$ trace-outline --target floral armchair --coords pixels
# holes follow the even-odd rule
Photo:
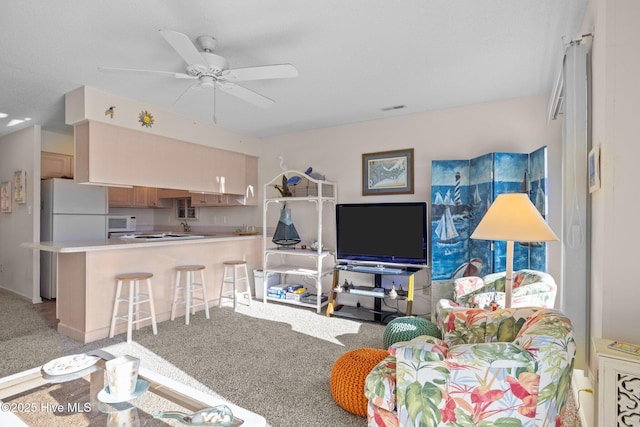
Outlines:
[[[554,308],[557,289],[555,281],[551,275],[541,271],[524,269],[513,272],[512,301],[511,307],[522,307],[531,306],[547,308]],[[504,307],[504,295],[506,272],[500,272],[487,275],[482,278],[475,276],[464,277],[454,280],[454,301],[463,306],[485,308],[495,301],[499,307]]]
[[[366,379],[365,394],[368,400],[368,426],[432,427],[437,426],[561,426],[563,413],[568,396],[575,352],[573,330],[570,320],[557,310],[534,307],[504,309],[493,311],[455,307],[445,303],[439,306],[438,321],[443,333],[443,340],[428,336],[420,336],[408,342],[396,343],[389,348],[390,355],[373,369]]]

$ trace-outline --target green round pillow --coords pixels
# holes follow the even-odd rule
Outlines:
[[[442,337],[441,333],[435,324],[421,317],[409,316],[397,318],[388,323],[385,329],[383,338],[384,348],[388,349],[392,344],[403,341],[408,341],[419,336],[426,335],[432,336],[438,338]]]

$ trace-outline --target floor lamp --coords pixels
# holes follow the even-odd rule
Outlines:
[[[506,274],[505,283],[505,308],[511,307],[511,298],[513,278],[513,264],[514,242],[528,242],[557,241],[558,239],[525,193],[509,193],[499,195],[484,216],[471,236],[472,239],[489,240],[502,240],[507,242]]]

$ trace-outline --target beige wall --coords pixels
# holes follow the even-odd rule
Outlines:
[[[207,133],[214,136],[205,141],[200,128],[196,132],[183,124],[173,131],[175,136],[184,128],[183,139],[218,147],[240,151],[236,145],[240,144],[246,153],[259,156],[259,182],[263,183],[272,179],[280,170],[278,157],[283,156],[290,169],[303,170],[310,166],[338,184],[338,202],[347,203],[367,201],[431,201],[430,186],[431,160],[468,159],[490,152],[530,152],[544,145],[548,146],[549,176],[549,223],[558,234],[560,227],[560,202],[561,180],[560,153],[561,127],[559,122],[545,123],[547,95],[531,97],[391,118],[274,137],[258,141],[241,137],[234,133]],[[390,150],[400,148],[415,148],[415,195],[362,197],[361,153]],[[253,224],[258,226],[262,224],[262,207],[204,208],[197,226],[219,225],[224,217],[225,225]],[[296,218],[294,212],[294,222],[304,240],[313,238],[315,225],[306,214]],[[560,279],[560,245],[552,242],[549,246],[549,272]],[[150,214],[155,224],[179,224],[167,210],[155,210]],[[333,247],[332,217],[326,217],[326,234],[323,238]],[[108,95],[97,93],[100,105],[110,104]],[[267,223],[275,225],[278,221],[275,210]],[[102,110],[90,114],[105,116]],[[125,107],[126,103],[120,99],[117,104]],[[258,189],[261,198],[263,189],[261,184]],[[151,222],[149,215],[143,222]]]
[[[303,171],[310,165],[318,172],[325,174],[327,179],[338,183],[338,203],[413,201],[431,201],[431,164],[432,160],[468,159],[490,152],[530,152],[542,146],[548,146],[549,194],[549,224],[560,236],[561,220],[561,121],[545,122],[548,95],[531,97],[411,115],[273,137],[265,140],[260,150],[260,183],[269,182],[280,172],[278,156],[283,156],[288,168]],[[415,179],[415,194],[392,196],[362,196],[362,153],[382,151],[414,147]],[[293,221],[303,240],[314,235],[315,225],[308,213],[300,213],[297,209],[292,211]],[[549,271],[560,283],[561,273],[561,248],[559,242],[548,245]],[[423,314],[430,311],[430,301],[420,294],[416,298],[414,313]],[[365,275],[349,277],[357,285],[371,282]],[[424,274],[418,274],[415,281],[418,288],[429,283]],[[277,224],[277,210],[270,213],[267,224]],[[331,234],[322,237],[332,248],[335,240]]]
[[[538,96],[405,116],[273,137],[264,141],[260,162],[260,182],[270,181],[280,170],[278,156],[283,156],[289,168],[303,171],[309,166],[326,175],[327,179],[338,183],[338,203],[406,201],[431,201],[431,162],[435,160],[468,159],[490,152],[530,152],[544,145],[548,146],[550,226],[559,234],[560,230],[561,154],[561,125],[558,120],[547,124],[545,119],[548,96]],[[362,196],[362,153],[382,151],[414,147],[415,165],[415,194],[392,196]],[[560,277],[560,245],[552,242],[549,246],[549,270],[556,277]],[[303,227],[302,221],[295,219],[297,226]]]
[[[13,175],[15,171],[22,170],[26,171],[27,180],[26,187],[27,202],[23,204],[12,203],[12,213],[0,213],[0,263],[2,267],[0,274],[0,287],[8,289],[31,300],[35,303],[40,302],[39,269],[39,252],[21,247],[21,243],[40,241],[40,157],[41,135],[40,126],[34,126],[13,133],[0,138],[0,181],[11,181],[13,190]]]
[[[41,131],[42,138],[41,149],[43,151],[56,153],[70,155],[74,155],[74,140],[72,135],[65,135],[57,133],[45,131]]]
[[[640,333],[637,327],[640,290],[632,268],[637,261],[637,243],[640,239],[640,228],[636,225],[638,208],[637,169],[640,147],[637,128],[640,93],[640,51],[637,45],[637,21],[640,16],[640,3],[633,0],[592,0],[583,28],[587,31],[594,31],[592,52],[593,58],[593,145],[601,145],[601,189],[592,194],[592,230],[591,337],[600,337],[640,344]],[[590,369],[595,372],[594,359]]]
[[[87,86],[82,86],[70,92],[65,95],[65,122],[70,125],[79,123],[89,119],[131,129],[139,130],[143,129],[146,133],[153,134],[242,153],[251,153],[259,143],[259,139],[218,126],[211,122],[197,121],[168,110],[131,99],[112,94]],[[140,111],[147,111],[154,116],[154,124],[148,128],[142,128],[138,120]],[[105,106],[115,106],[113,118],[105,113]]]

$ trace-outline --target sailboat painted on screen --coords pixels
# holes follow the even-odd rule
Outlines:
[[[537,189],[535,193],[535,198],[534,203],[538,211],[543,215],[545,214],[546,202],[546,196],[541,186],[541,181],[538,181],[538,184]]]
[[[459,234],[455,227],[455,225],[449,207],[447,206],[435,230],[435,232],[438,237],[438,243],[454,243],[454,239],[459,236]]]
[[[474,205],[479,205],[482,201],[482,200],[479,193],[478,185],[476,185],[473,197],[473,201]]]

